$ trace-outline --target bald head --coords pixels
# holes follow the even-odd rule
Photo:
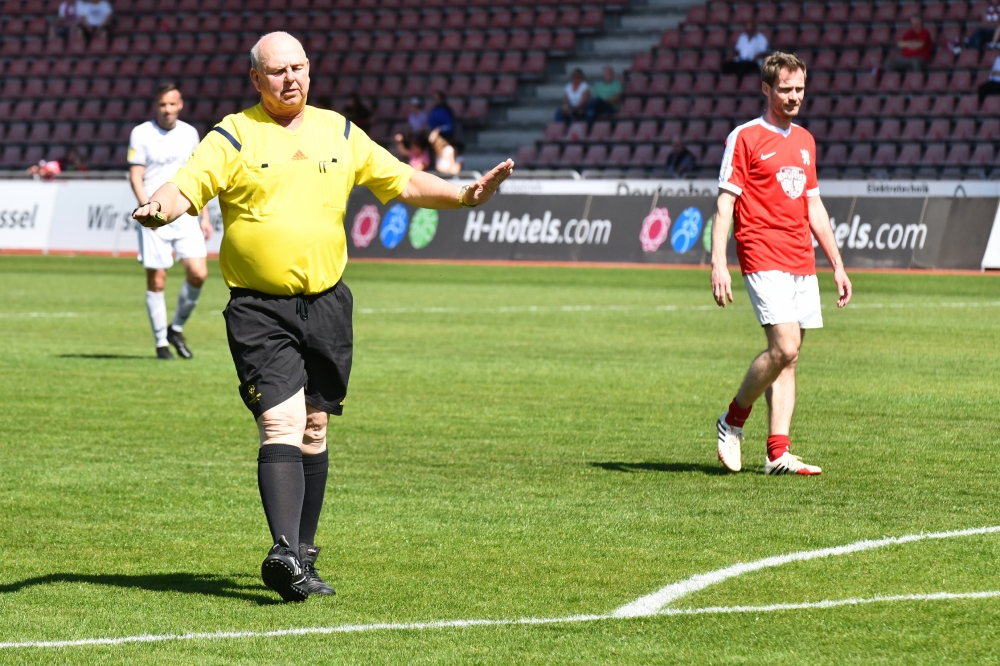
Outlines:
[[[259,70],[267,63],[272,61],[276,58],[280,59],[284,56],[298,57],[305,61],[306,57],[302,44],[293,36],[286,32],[278,31],[263,35],[253,47],[250,52],[251,68]]]
[[[263,36],[253,47],[250,54],[251,65],[250,76],[255,87],[261,94],[262,104],[269,115],[276,119],[299,117],[304,112],[309,86],[309,63],[301,43],[290,34],[283,32],[273,32]]]

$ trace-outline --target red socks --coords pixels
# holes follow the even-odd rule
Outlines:
[[[729,407],[725,420],[729,426],[741,428],[743,427],[750,414],[752,409],[752,405],[746,408],[740,407],[734,398]]]
[[[769,461],[773,461],[780,457],[789,450],[790,440],[788,435],[770,435],[767,440],[767,456]]]

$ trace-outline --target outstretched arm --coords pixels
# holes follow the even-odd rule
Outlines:
[[[422,208],[441,209],[453,209],[461,207],[459,200],[460,186],[425,172],[414,171],[408,184],[398,198],[405,203]],[[490,199],[505,179],[511,175],[514,165],[513,160],[507,159],[477,181],[469,185],[464,192],[463,201],[468,206],[481,205]]]
[[[846,273],[843,263],[830,223],[829,215],[819,195],[808,198],[808,206],[810,229],[834,270],[834,279],[838,289],[838,307],[842,308],[849,302],[852,296],[852,284]]]
[[[149,228],[159,228],[174,221],[191,208],[191,203],[181,192],[177,186],[169,182],[163,185],[151,195],[148,202],[144,202],[133,211],[132,217],[142,225]]]
[[[729,232],[733,219],[733,212],[736,200],[736,195],[730,192],[722,190],[719,194],[716,211],[712,228],[712,262],[711,283],[714,298],[719,306],[725,307],[727,302],[733,302],[732,290],[731,286],[732,280],[728,269],[726,252]]]

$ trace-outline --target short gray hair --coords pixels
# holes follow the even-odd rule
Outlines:
[[[250,61],[252,68],[260,71],[261,57],[261,43],[264,39],[273,35],[284,35],[298,42],[304,53],[304,48],[299,40],[289,33],[284,31],[275,31],[261,36],[261,37],[250,50]]]

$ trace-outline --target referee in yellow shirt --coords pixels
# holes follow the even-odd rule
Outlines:
[[[251,51],[251,80],[261,95],[260,105],[226,117],[206,135],[186,165],[132,214],[141,225],[157,229],[186,213],[200,211],[210,199],[218,195],[225,224],[219,264],[232,296],[223,314],[243,400],[256,419],[259,431],[258,486],[274,545],[262,565],[262,580],[288,602],[304,600],[311,594],[335,594],[314,569],[318,551],[314,539],[323,500],[328,468],[326,437],[328,414],[341,415],[352,362],[352,294],[341,278],[348,258],[343,221],[348,197],[354,185],[366,185],[383,203],[393,198],[415,206],[440,209],[478,206],[488,200],[514,169],[509,159],[477,182],[462,188],[402,163],[338,113],[307,106],[310,64],[300,43],[284,31],[264,35]]]

